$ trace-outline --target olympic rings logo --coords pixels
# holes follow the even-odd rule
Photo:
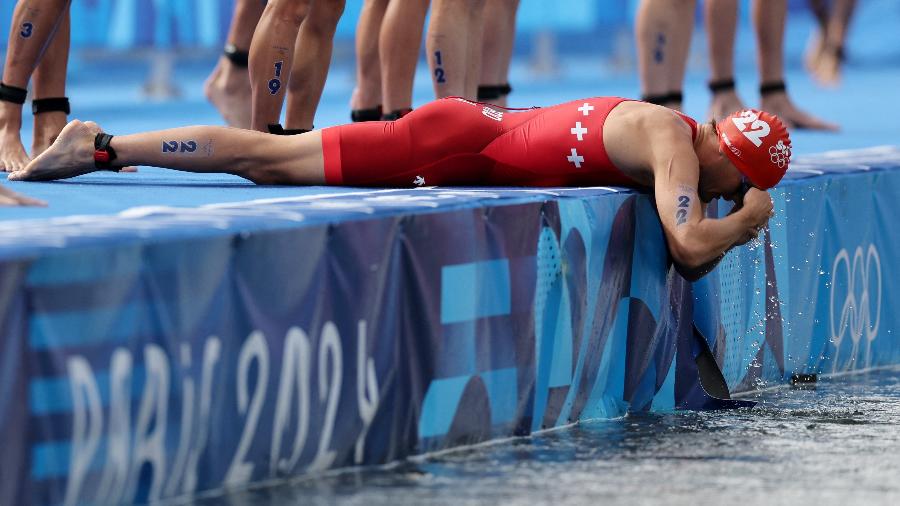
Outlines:
[[[877,336],[880,320],[882,296],[882,272],[879,253],[873,244],[870,244],[864,254],[863,247],[857,247],[851,260],[847,249],[841,249],[834,260],[831,276],[830,303],[830,332],[835,347],[838,351],[846,333],[848,333],[853,344],[852,357],[856,356],[862,336],[866,336],[866,365],[868,365],[870,344]],[[847,293],[842,304],[835,306],[836,290],[839,285],[846,286]],[[834,358],[834,368],[837,368],[837,351]],[[845,285],[837,281],[845,281]]]
[[[769,148],[769,152],[771,161],[780,168],[784,168],[787,163],[789,163],[792,154],[790,148],[784,144],[783,140],[779,140],[777,144]]]

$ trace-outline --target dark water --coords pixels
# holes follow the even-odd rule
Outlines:
[[[238,493],[194,503],[198,505],[217,504],[285,505],[292,504],[523,504],[762,504],[821,505],[900,504],[900,371],[894,370],[820,380],[815,390],[779,389],[756,394],[760,406],[746,411],[636,415],[615,420],[584,423],[571,428],[398,465],[391,469],[352,471],[330,476],[308,477],[287,485]]]

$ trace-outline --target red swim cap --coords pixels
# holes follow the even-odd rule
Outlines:
[[[758,188],[769,189],[779,182],[787,170],[791,155],[791,142],[787,130],[782,122],[775,116],[763,111],[749,109],[734,113],[717,124],[721,149],[738,169]]]

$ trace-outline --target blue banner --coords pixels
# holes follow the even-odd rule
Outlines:
[[[900,149],[879,149],[800,160],[774,195],[777,215],[760,241],[731,251],[715,272],[691,286],[672,269],[653,203],[649,196],[611,189],[428,189],[363,191],[181,209],[136,209],[115,216],[0,223],[0,393],[0,436],[6,443],[0,462],[0,504],[54,504],[144,502],[251,484],[329,468],[385,463],[410,455],[638,411],[706,408],[714,405],[699,385],[691,338],[694,324],[704,333],[733,391],[785,382],[793,373],[835,373],[900,363],[895,289],[886,281],[898,278],[898,242],[892,228],[900,186]]]

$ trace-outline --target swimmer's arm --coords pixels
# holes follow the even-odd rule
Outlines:
[[[703,205],[698,196],[697,187],[699,176],[699,164],[693,150],[689,148],[676,151],[666,160],[661,161],[654,171],[654,190],[658,211],[671,254],[678,270],[685,278],[693,281],[711,271],[730,249],[746,236],[748,227],[742,214],[733,214],[720,219],[706,218]]]

